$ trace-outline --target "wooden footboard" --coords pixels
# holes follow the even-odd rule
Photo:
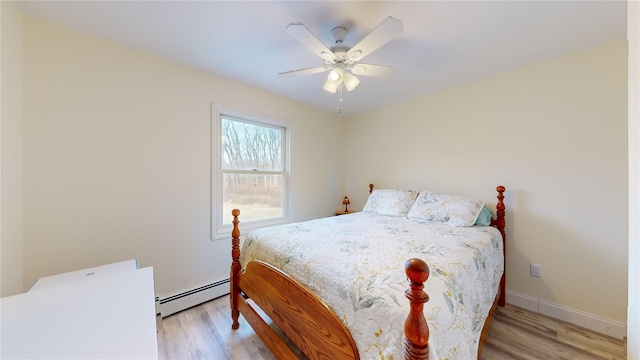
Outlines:
[[[278,359],[297,359],[298,357],[270,326],[259,315],[242,294],[251,299],[279,328],[298,349],[310,359],[359,359],[359,354],[355,343],[348,329],[329,307],[314,294],[310,292],[301,284],[280,270],[262,261],[250,261],[245,271],[241,271],[240,258],[238,220],[239,210],[232,210],[234,229],[232,235],[231,305],[233,322],[232,328],[237,329],[239,325],[238,318],[240,312]]]
[[[247,264],[247,269],[243,270],[240,261],[240,249],[239,210],[233,209],[233,214],[231,281],[231,293],[230,300],[233,330],[239,327],[239,315],[241,314],[278,359],[297,359],[298,356],[258,313],[247,299],[249,298],[268,316],[302,353],[310,359],[360,359],[355,342],[348,329],[325,303],[301,284],[280,270],[264,262],[252,261]],[[410,287],[405,293],[410,302],[410,310],[405,323],[405,343],[404,358],[411,360],[429,360],[429,329],[423,313],[423,304],[429,301],[429,297],[424,291],[424,282],[429,278],[429,269],[426,263],[419,259],[410,259],[405,264],[405,271]],[[503,201],[505,188],[499,185],[498,192],[497,219],[492,219],[492,225],[497,227],[505,239],[505,207]],[[482,333],[478,356],[479,359],[497,303],[504,307],[504,275],[499,291]],[[371,183],[370,191],[374,188]]]
[[[248,264],[246,273],[240,276],[240,288],[248,296],[268,315],[300,350],[310,358],[325,359],[359,359],[357,348],[348,330],[336,315],[315,295],[307,291],[305,287],[269,264],[258,261],[253,261]]]

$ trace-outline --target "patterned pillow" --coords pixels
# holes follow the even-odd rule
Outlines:
[[[423,222],[427,222],[442,223],[454,226],[473,226],[475,223],[484,205],[484,202],[453,195],[438,194],[431,192],[420,192],[413,205],[407,214],[407,218]]]
[[[368,212],[391,216],[405,216],[408,212],[417,196],[417,192],[412,190],[380,189],[374,189],[367,201],[363,209],[364,212]]]

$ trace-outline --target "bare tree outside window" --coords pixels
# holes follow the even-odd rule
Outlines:
[[[223,223],[228,225],[231,221],[231,210],[237,208],[241,210],[243,221],[248,222],[283,217],[283,192],[285,184],[285,163],[284,154],[285,128],[247,121],[229,116],[222,115],[220,124],[221,144],[220,153],[221,157],[222,179]]]

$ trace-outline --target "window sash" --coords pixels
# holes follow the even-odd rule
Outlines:
[[[242,218],[243,224],[259,221],[267,221],[271,219],[276,219],[283,218],[284,212],[285,174],[273,172],[265,173],[223,171],[222,214],[223,224],[231,224],[232,219],[231,210],[235,208],[242,209]]]
[[[221,113],[219,130],[221,134],[220,155],[220,161],[222,169],[229,169],[259,171],[285,171],[286,155],[286,127],[243,119]],[[242,149],[246,152],[239,154],[230,154],[231,146],[229,148],[229,152],[223,151],[225,141],[234,142],[239,142],[246,139],[246,135],[255,135],[255,130],[246,130],[254,127],[266,129],[267,133],[263,134],[264,138],[259,138],[264,143],[268,142],[271,147],[275,146],[277,151],[273,151],[271,155],[276,154],[273,158],[267,159],[269,155],[256,149]],[[246,127],[227,132],[224,131],[224,123],[228,121],[246,125]],[[232,164],[232,157],[239,161],[242,156],[245,163],[248,160],[254,163]],[[265,162],[269,159],[271,163],[269,167]],[[270,137],[275,135],[275,139]],[[258,163],[260,159],[263,163]]]
[[[229,238],[232,227],[231,208],[234,204],[225,203],[225,192],[223,179],[227,176],[234,175],[246,175],[271,176],[279,178],[279,185],[281,209],[250,209],[241,204],[237,207],[241,210],[240,218],[243,223],[242,233],[245,233],[254,229],[277,224],[288,223],[290,219],[289,173],[291,124],[285,121],[272,119],[223,106],[212,104],[212,134],[214,142],[212,149],[212,200],[211,204],[212,240]],[[236,169],[225,166],[223,158],[223,119],[279,130],[281,144],[278,149],[280,160],[279,169],[258,169],[252,168]],[[258,210],[265,210],[261,214],[266,216],[257,216]],[[272,195],[271,203],[279,195]]]

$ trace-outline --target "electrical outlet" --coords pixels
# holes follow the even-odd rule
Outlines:
[[[531,276],[541,278],[542,276],[542,269],[541,265],[532,263],[531,265],[530,263],[530,272]]]

